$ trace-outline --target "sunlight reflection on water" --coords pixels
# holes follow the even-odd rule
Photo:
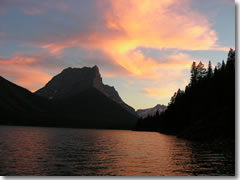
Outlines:
[[[141,132],[118,130],[98,130],[76,129],[52,128],[24,127],[20,127],[0,126],[0,148],[1,152],[0,161],[0,175],[100,175],[133,176],[172,176],[211,175],[234,175],[234,161],[233,154],[226,151],[219,151],[222,145],[214,144],[203,144],[179,139],[173,136],[169,136],[153,132]]]

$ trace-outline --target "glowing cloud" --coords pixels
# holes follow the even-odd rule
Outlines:
[[[38,67],[36,67],[30,66],[37,61],[37,59],[29,57],[24,57],[16,56],[11,59],[6,59],[0,58],[0,68],[1,76],[15,79],[15,82],[19,85],[25,87],[27,87],[29,90],[34,91],[45,84],[46,82],[50,80],[51,76],[51,75],[47,73],[42,71],[43,70]]]
[[[0,59],[0,65],[4,65],[17,64],[30,64],[37,61],[36,60],[36,59],[32,57],[24,57],[16,56],[11,59]]]
[[[32,31],[28,37],[10,36],[4,39],[11,38],[20,41],[26,41],[40,51],[46,53],[47,58],[44,63],[57,64],[62,61],[78,61],[77,55],[68,54],[78,48],[82,51],[84,51],[83,56],[78,56],[82,64],[93,65],[85,54],[85,52],[92,54],[91,59],[96,59],[95,64],[106,67],[107,70],[101,68],[103,76],[107,77],[128,78],[136,82],[142,81],[147,83],[140,86],[145,89],[141,92],[151,96],[156,96],[160,95],[164,97],[171,96],[176,89],[185,85],[190,75],[185,72],[189,72],[193,58],[187,54],[183,53],[183,50],[193,51],[200,50],[228,51],[229,49],[218,44],[218,37],[216,32],[210,23],[207,16],[190,7],[192,0],[103,0],[101,1],[69,1],[67,5],[64,1],[56,1],[46,2],[30,1],[26,3],[16,3],[21,11],[29,15],[45,14],[41,17],[36,17],[42,20],[39,24],[35,24],[36,31]],[[18,82],[23,85],[32,89],[38,88],[35,82],[38,80],[44,84],[49,77],[47,70],[32,65],[37,63],[40,59],[21,56],[15,56],[11,59],[0,58],[0,71],[3,75],[8,73],[12,77],[16,77]],[[155,55],[149,56],[141,49],[155,49],[162,54],[158,57]],[[50,60],[53,56],[58,62]],[[32,74],[30,78],[24,74]],[[6,35],[0,32],[1,37]],[[233,0],[221,0],[228,2]],[[46,20],[41,18],[50,17]],[[168,55],[163,53],[167,50]],[[32,16],[27,18],[32,20]],[[101,53],[93,54],[97,51]],[[81,5],[81,11],[78,9]],[[86,10],[85,7],[91,8]],[[107,60],[103,60],[106,56]]]
[[[212,29],[206,17],[190,9],[188,0],[181,1],[175,0],[142,0],[140,4],[138,0],[120,0],[116,1],[106,0],[102,4],[98,4],[99,9],[102,13],[104,22],[103,27],[107,33],[103,31],[91,31],[88,35],[84,34],[84,42],[81,34],[71,36],[63,42],[46,44],[41,48],[47,48],[51,54],[59,54],[65,48],[72,46],[80,46],[81,48],[92,49],[99,49],[109,56],[117,64],[128,71],[130,76],[141,77],[149,77],[164,64],[159,63],[157,59],[148,58],[140,51],[135,49],[139,47],[162,49],[195,50],[207,50],[211,49],[220,50],[227,50],[223,47],[220,47],[216,44],[217,38],[216,32]],[[179,64],[182,64],[181,60],[182,56],[178,56]],[[109,4],[106,9],[105,4]],[[173,61],[171,65],[175,66]]]
[[[144,93],[155,98],[161,99],[170,97],[174,94],[172,93],[175,92],[177,87],[175,86],[177,85],[168,85],[166,88],[166,86],[158,88],[154,87],[148,87],[144,88]]]
[[[52,43],[53,44],[49,44],[42,46],[42,48],[47,49],[48,49],[50,54],[57,55],[58,55],[62,52],[60,51],[66,47],[64,45],[60,45]]]
[[[132,74],[136,76],[148,76],[149,72],[155,71],[163,65],[159,63],[156,60],[147,58],[140,52],[135,50],[138,47],[155,48],[160,49],[165,48],[169,48],[195,50],[205,50],[210,49],[214,46],[216,46],[217,37],[215,31],[211,30],[210,25],[204,16],[196,12],[191,11],[188,6],[188,1],[164,0],[166,1],[152,0],[144,0],[140,3],[136,0],[124,1],[126,0],[121,0],[117,1],[108,1],[111,5],[111,9],[105,13],[106,27],[111,29],[114,31],[119,31],[118,36],[112,40],[102,40],[100,47],[102,47],[105,52],[111,56],[113,60],[126,69]],[[179,60],[182,60],[180,55]]]

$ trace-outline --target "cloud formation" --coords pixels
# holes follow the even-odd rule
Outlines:
[[[66,67],[65,64],[58,59],[54,58],[54,56],[51,56],[43,52],[41,53],[35,53],[37,52],[30,54],[27,55],[22,53],[14,53],[12,57],[10,58],[5,58],[0,56],[0,76],[2,76],[8,78],[8,79],[13,81],[17,84],[26,88],[33,92],[35,91],[46,84],[52,77],[54,75],[58,73],[64,68]]]
[[[16,56],[11,59],[6,59],[0,58],[0,70],[1,74],[0,75],[4,75],[4,77],[13,78],[18,85],[29,88],[29,90],[34,91],[40,86],[38,85],[43,85],[48,81],[50,80],[51,76],[50,74],[42,71],[42,69],[36,67],[32,68],[32,64],[37,61],[37,59],[29,57],[22,57]]]
[[[86,62],[82,64],[88,64],[95,63],[100,66],[104,66],[102,73],[104,77],[120,77],[131,78],[138,81],[147,80],[153,84],[145,85],[142,92],[151,96],[160,96],[164,97],[171,96],[177,87],[185,85],[188,79],[186,72],[190,67],[193,59],[190,55],[180,52],[183,50],[191,51],[198,50],[209,50],[228,51],[228,48],[219,45],[216,30],[213,29],[207,17],[203,14],[190,7],[191,0],[140,0],[106,0],[98,1],[94,0],[82,1],[73,0],[65,1],[61,0],[57,1],[35,1],[21,0],[21,3],[15,0],[10,0],[10,4],[14,4],[18,6],[20,11],[28,18],[39,18],[33,30],[26,28],[24,36],[9,35],[12,39],[26,43],[31,46],[39,48],[41,52],[45,52],[44,56],[37,56],[15,55],[11,58],[4,58],[0,59],[0,71],[3,76],[7,74],[17,79],[16,82],[31,89],[36,89],[37,86],[36,81],[40,81],[40,84],[45,84],[51,75],[46,70],[49,63],[54,70],[56,66],[63,67],[57,64],[64,58],[74,56],[71,54],[66,54],[66,50],[73,48],[77,48],[84,51],[88,54],[81,60]],[[151,49],[156,49],[162,53],[161,57],[152,56],[148,56],[140,48]],[[172,52],[168,54],[164,54],[165,49]],[[30,79],[26,74],[33,74]],[[0,32],[0,37],[5,35]]]
[[[225,47],[220,47],[216,42],[218,38],[215,31],[211,29],[211,26],[208,22],[207,18],[203,15],[190,9],[188,0],[181,1],[173,0],[150,0],[144,0],[140,3],[136,0],[120,0],[116,1],[104,0],[102,4],[98,6],[99,10],[103,16],[102,19],[102,31],[92,29],[88,34],[74,34],[70,35],[62,42],[54,42],[43,45],[42,47],[48,49],[51,54],[59,54],[64,48],[68,48],[72,46],[77,46],[88,49],[99,49],[109,56],[117,64],[128,71],[130,75],[138,77],[150,77],[152,73],[163,65],[155,59],[145,57],[143,53],[136,48],[140,47],[162,49],[195,50],[205,50],[214,49],[225,50]],[[168,63],[174,65],[173,61]]]

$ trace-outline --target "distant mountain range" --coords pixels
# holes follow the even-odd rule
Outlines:
[[[98,128],[117,129],[134,129],[136,124],[137,116],[134,109],[122,101],[117,91],[113,87],[102,84],[102,79],[97,66],[91,68],[87,67],[79,68],[69,68],[65,69],[59,74],[53,77],[45,86],[34,93],[12,83],[0,76],[0,112],[2,117],[0,121],[0,124],[13,125],[49,126],[60,127]]]
[[[139,117],[144,118],[148,116],[152,116],[156,115],[157,110],[159,113],[164,112],[167,108],[167,106],[159,104],[158,104],[152,108],[142,109],[137,110],[136,113],[137,113]]]

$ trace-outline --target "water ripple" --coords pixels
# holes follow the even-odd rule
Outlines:
[[[222,141],[220,144],[203,144],[179,139],[175,137],[152,132],[141,132],[113,130],[93,130],[54,128],[18,127],[0,126],[0,175],[59,175],[82,175],[86,176],[91,175],[104,176],[102,175],[127,176],[182,176],[205,175],[234,175],[235,162],[233,153],[222,148],[224,145]]]

